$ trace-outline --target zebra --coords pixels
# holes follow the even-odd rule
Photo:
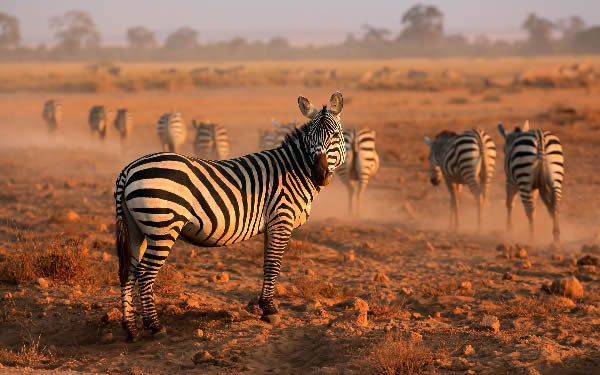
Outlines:
[[[459,194],[465,183],[476,199],[477,208],[478,228],[481,228],[483,210],[487,201],[487,196],[495,167],[496,147],[490,136],[481,129],[472,129],[459,134],[446,130],[439,133],[433,142],[429,137],[425,137],[425,141],[430,147],[429,155],[431,172],[431,183],[435,186],[439,184],[443,176],[451,196],[450,203],[451,208],[450,229],[457,230],[459,226],[458,212]]]
[[[107,110],[104,106],[98,105],[90,108],[89,112],[88,121],[92,136],[97,133],[103,141],[106,136],[109,121],[112,116],[112,112]]]
[[[346,150],[346,162],[339,168],[338,173],[345,185],[347,186],[349,194],[349,212],[353,213],[355,207],[357,215],[360,210],[360,204],[369,179],[375,175],[379,167],[379,158],[375,148],[375,144],[376,132],[367,128],[357,130],[353,128],[343,130]],[[355,183],[357,180],[359,185],[355,195]],[[356,199],[356,205],[352,204]]]
[[[560,243],[559,207],[562,194],[562,187],[564,176],[564,160],[562,146],[558,137],[550,131],[530,130],[528,121],[526,121],[522,128],[516,127],[512,133],[507,133],[501,123],[498,126],[498,130],[505,140],[504,150],[505,154],[506,194],[507,222],[507,231],[512,229],[511,215],[516,195],[520,194],[529,223],[530,238],[533,238],[534,230],[535,201],[539,193],[553,220],[553,237],[554,243]]]
[[[123,312],[123,326],[127,333],[127,341],[135,341],[138,335],[132,302],[132,292],[136,279],[139,285],[143,322],[155,337],[165,337],[166,330],[158,320],[152,289],[157,273],[165,261],[172,246],[180,234],[189,241],[201,246],[217,247],[240,242],[264,232],[264,279],[259,305],[263,312],[262,320],[275,324],[280,320],[273,298],[275,285],[279,273],[283,254],[293,230],[303,224],[309,217],[312,202],[323,187],[330,183],[334,171],[346,160],[340,115],[343,107],[342,93],[336,92],[331,96],[329,108],[316,109],[305,97],[298,97],[300,110],[310,121],[287,137],[280,147],[229,160],[215,161],[194,158],[172,153],[158,153],[145,156],[129,164],[118,176],[115,187],[117,248]]]
[[[298,125],[296,121],[286,123],[282,123],[275,121],[272,122],[273,128],[267,129],[263,129],[259,130],[259,150],[266,150],[275,148],[281,145],[285,139],[286,136],[291,133],[296,129]]]
[[[55,131],[59,124],[62,118],[62,105],[60,101],[52,99],[45,101],[42,114],[42,118],[46,121],[49,131],[51,132]]]
[[[121,142],[123,143],[125,139],[131,131],[133,124],[133,114],[127,109],[118,109],[114,122],[114,127],[118,132],[120,136]]]
[[[165,113],[159,118],[157,129],[163,151],[175,152],[177,147],[184,143],[186,136],[186,128],[180,112],[176,112],[174,113]]]
[[[212,158],[218,160],[228,159],[230,149],[228,133],[225,127],[210,123],[197,123],[194,119],[192,122],[193,126],[196,130],[196,135],[194,141],[194,149],[196,156],[203,158]]]

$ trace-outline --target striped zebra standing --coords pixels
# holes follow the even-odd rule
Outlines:
[[[45,101],[42,116],[46,123],[50,132],[53,132],[58,126],[61,121],[62,117],[62,106],[60,101],[52,99]]]
[[[143,322],[156,338],[166,335],[166,329],[159,324],[152,289],[157,273],[166,260],[170,250],[179,235],[200,246],[216,247],[237,243],[264,232],[264,279],[259,305],[263,312],[262,320],[277,324],[279,316],[273,300],[274,290],[284,252],[293,230],[301,225],[308,219],[313,201],[322,188],[329,183],[336,168],[344,162],[345,154],[340,116],[343,105],[342,95],[338,92],[331,96],[329,109],[317,110],[304,96],[298,99],[300,110],[310,121],[287,137],[280,147],[229,160],[215,161],[191,158],[173,153],[159,153],[145,156],[126,166],[117,179],[115,188],[117,243],[123,312],[123,324],[130,342],[138,337],[133,307],[132,292],[135,282],[139,285]]]
[[[370,177],[375,175],[379,167],[379,158],[375,148],[376,131],[366,128],[358,130],[350,128],[343,131],[344,135],[346,151],[346,162],[339,168],[338,173],[345,185],[347,186],[349,194],[349,212],[359,214],[360,210],[360,204]],[[355,190],[356,181],[359,188]]]
[[[186,128],[182,118],[181,113],[178,112],[174,113],[165,113],[159,118],[157,129],[163,151],[176,152],[176,148],[184,143],[186,136]]]
[[[194,141],[194,150],[197,157],[208,159],[224,160],[228,158],[230,149],[228,133],[225,127],[210,123],[197,123],[194,119],[192,123],[197,132]]]
[[[529,130],[529,122],[527,121],[522,128],[517,127],[512,133],[507,133],[501,124],[498,125],[498,130],[505,140],[504,150],[505,154],[506,192],[507,222],[507,229],[511,230],[512,224],[511,220],[512,210],[517,193],[520,194],[530,226],[530,235],[533,239],[534,229],[535,202],[539,193],[553,220],[553,238],[555,243],[560,242],[559,213],[559,207],[562,194],[562,186],[564,175],[564,160],[562,146],[558,137],[549,131],[535,130]]]
[[[266,150],[275,148],[280,146],[284,141],[286,136],[294,131],[297,127],[298,123],[296,121],[285,123],[281,123],[276,121],[272,121],[273,128],[269,129],[263,129],[259,130],[259,150]]]
[[[104,106],[100,105],[91,107],[89,111],[88,122],[91,131],[92,137],[97,133],[102,140],[104,140],[106,136],[109,121],[112,116],[112,112],[108,111]]]
[[[425,141],[430,147],[429,155],[431,172],[431,183],[438,186],[443,176],[451,196],[450,204],[451,210],[450,228],[455,230],[459,228],[458,207],[459,201],[458,197],[463,185],[467,185],[474,196],[477,206],[478,227],[481,229],[482,215],[487,199],[487,195],[495,167],[496,147],[491,137],[482,130],[472,129],[459,134],[446,130],[439,133],[433,142],[429,137],[425,137]]]
[[[127,109],[118,109],[114,122],[114,126],[120,136],[122,146],[124,141],[130,132],[133,126],[133,114]]]

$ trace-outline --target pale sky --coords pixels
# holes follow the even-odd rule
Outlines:
[[[0,0],[0,11],[16,16],[20,20],[22,37],[25,44],[50,43],[53,39],[48,24],[48,17],[62,14],[71,9],[80,9],[88,12],[93,18],[106,44],[124,43],[126,30],[130,26],[142,25],[154,30],[161,40],[170,32],[181,26],[190,26],[200,31],[200,41],[224,39],[241,36],[251,39],[266,39],[280,34],[298,43],[309,42],[318,44],[342,40],[347,32],[353,32],[360,36],[360,26],[365,23],[391,29],[395,34],[401,29],[400,22],[401,15],[419,0],[249,0],[234,1],[230,0],[207,1],[199,0],[108,0],[101,1],[80,0]],[[420,2],[437,6],[445,15],[446,32],[459,32],[471,35],[490,32],[493,36],[513,37],[520,34],[520,24],[530,11],[552,20],[571,15],[580,15],[588,25],[600,23],[600,0],[426,0]]]

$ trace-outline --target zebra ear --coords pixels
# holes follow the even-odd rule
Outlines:
[[[521,130],[524,132],[528,132],[529,130],[529,122],[530,121],[526,120]]]
[[[500,134],[505,138],[506,138],[506,132],[502,124],[500,122],[497,127]]]
[[[336,116],[340,114],[343,108],[343,97],[341,92],[338,91],[333,94],[332,95],[330,99],[330,111]]]
[[[432,145],[433,141],[427,136],[425,136],[424,139],[425,143],[430,146]]]
[[[310,102],[309,100],[302,96],[298,96],[298,102],[301,113],[306,117],[310,119],[312,119],[317,115],[318,111]]]

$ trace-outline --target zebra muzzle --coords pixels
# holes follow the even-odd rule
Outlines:
[[[314,182],[317,186],[324,186],[328,185],[331,181],[334,172],[329,171],[328,166],[327,155],[324,153],[319,154],[321,155],[316,156],[313,164],[312,171],[312,178]]]

